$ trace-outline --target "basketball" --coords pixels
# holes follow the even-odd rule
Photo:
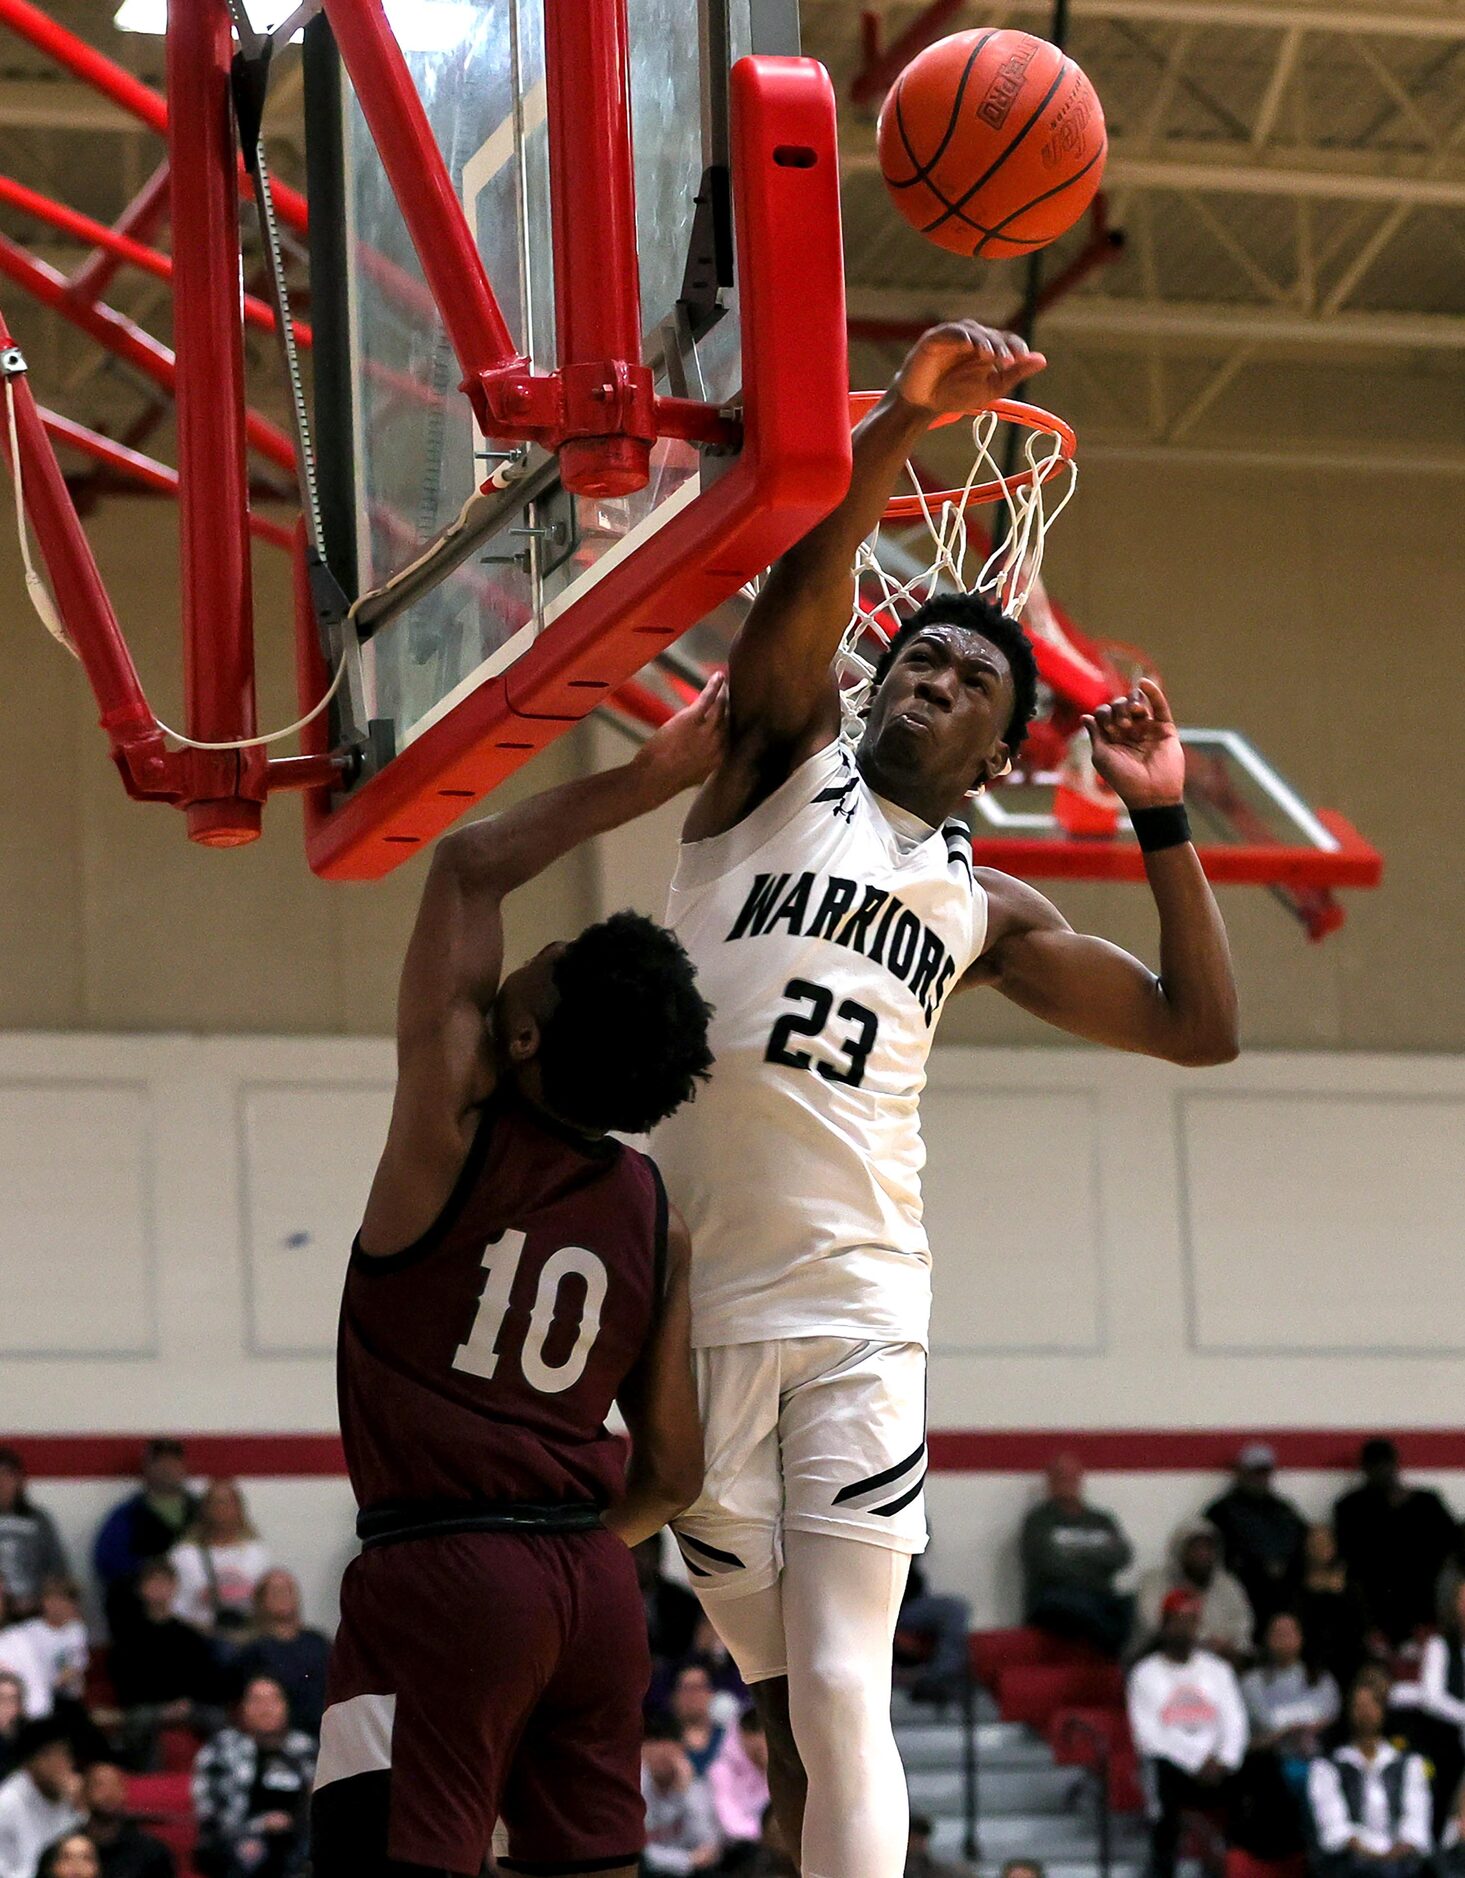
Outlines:
[[[946,250],[975,257],[1008,258],[1035,252],[1064,234],[1091,204],[1102,179],[1108,145],[1102,108],[1095,89],[1078,65],[1052,44],[1021,31],[982,29],[952,35],[930,46],[905,67],[885,100],[878,123],[878,155],[885,182],[900,213],[916,230]]]

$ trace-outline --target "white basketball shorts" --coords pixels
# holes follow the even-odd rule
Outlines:
[[[894,1344],[838,1338],[796,1338],[714,1346],[693,1351],[704,1434],[706,1468],[703,1495],[673,1526],[694,1589],[708,1605],[760,1591],[776,1583],[783,1566],[783,1532],[792,1529],[852,1538],[907,1554],[921,1553],[928,1542],[923,1489],[926,1471],[926,1351],[917,1343]]]

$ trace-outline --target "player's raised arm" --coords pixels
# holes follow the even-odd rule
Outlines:
[[[604,1524],[632,1547],[654,1534],[698,1499],[703,1480],[703,1440],[691,1360],[690,1242],[686,1226],[673,1209],[668,1222],[667,1275],[658,1321],[645,1353],[624,1384],[618,1402],[632,1441],[625,1497],[605,1513]]]
[[[966,982],[990,985],[1037,1017],[1084,1039],[1190,1066],[1227,1063],[1239,1052],[1237,995],[1224,924],[1183,820],[1184,753],[1165,698],[1157,685],[1144,679],[1131,696],[1105,706],[1085,721],[1093,741],[1095,767],[1130,810],[1145,849],[1145,869],[1159,914],[1161,967],[1158,976],[1131,954],[1099,938],[1075,933],[1047,899],[1031,887],[999,873],[982,870],[990,908],[989,943]]]
[[[726,682],[718,675],[694,702],[668,722],[625,765],[568,782],[444,837],[437,845],[401,976],[397,1012],[398,1081],[388,1139],[366,1212],[361,1241],[371,1251],[407,1244],[436,1217],[462,1164],[474,1111],[492,1091],[496,1063],[488,1019],[503,969],[503,899],[582,842],[645,814],[705,779],[723,754],[726,730]]]
[[[839,729],[839,709],[833,662],[853,608],[852,562],[860,544],[874,529],[908,458],[934,420],[944,414],[976,414],[1042,369],[1046,361],[1014,336],[967,321],[933,327],[914,346],[888,390],[855,430],[851,486],[843,502],[776,563],[735,641],[730,656],[730,744],[727,758],[698,800],[687,823],[686,838],[700,839],[734,825],[799,762],[829,741]]]

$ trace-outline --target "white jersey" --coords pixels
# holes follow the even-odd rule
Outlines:
[[[925,1344],[930,1316],[930,1254],[922,1222],[919,1102],[936,1021],[948,995],[985,946],[987,897],[974,877],[969,831],[958,821],[937,829],[876,795],[862,779],[848,746],[836,741],[804,763],[744,820],[723,834],[682,846],[668,916],[697,966],[701,990],[716,1008],[709,1039],[716,1059],[710,1083],[656,1131],[652,1149],[692,1235],[693,1342],[699,1347],[786,1338],[839,1336]]]

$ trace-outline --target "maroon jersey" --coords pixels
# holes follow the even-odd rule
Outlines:
[[[613,1401],[652,1333],[660,1293],[668,1214],[660,1177],[648,1158],[612,1140],[592,1141],[557,1126],[508,1092],[487,1103],[461,1175],[438,1221],[417,1243],[394,1255],[371,1258],[355,1245],[345,1286],[338,1349],[339,1408],[348,1470],[360,1507],[606,1504],[620,1496],[624,1476],[624,1446],[605,1426]]]

